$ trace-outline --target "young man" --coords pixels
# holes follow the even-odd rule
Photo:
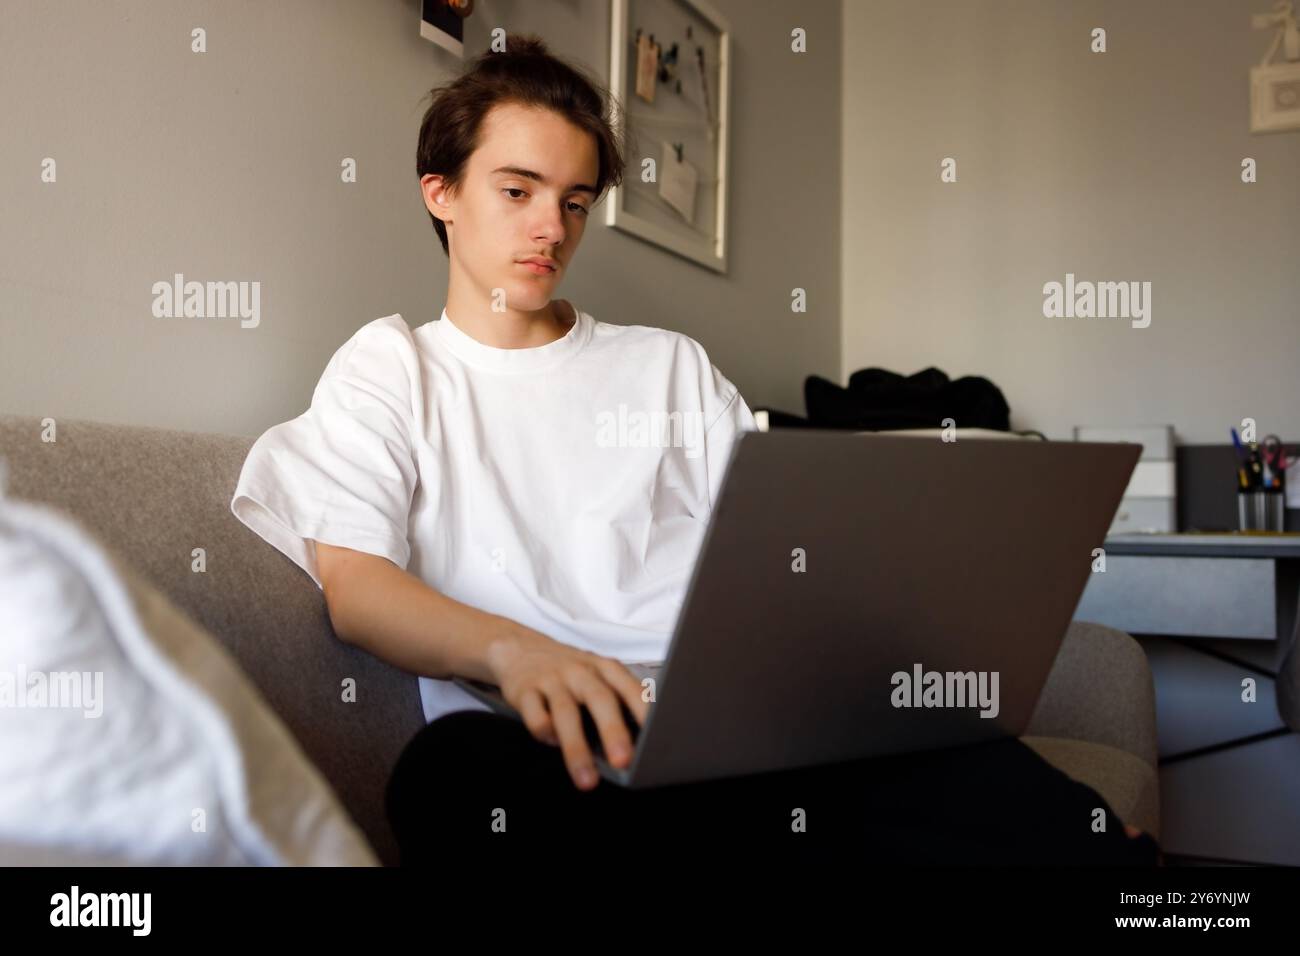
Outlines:
[[[231,506],[237,516],[296,561],[321,586],[337,636],[415,674],[429,725],[407,747],[389,785],[389,811],[406,863],[432,859],[451,834],[489,840],[500,824],[524,840],[547,831],[598,839],[616,832],[666,840],[684,836],[690,819],[746,842],[766,835],[792,849],[791,806],[806,808],[830,822],[851,803],[863,819],[917,802],[913,791],[950,792],[942,776],[962,773],[961,761],[897,760],[894,788],[873,782],[881,764],[855,764],[636,793],[600,783],[582,727],[581,708],[590,713],[612,765],[628,766],[633,745],[621,706],[643,723],[649,708],[627,662],[663,659],[733,442],[756,425],[748,405],[693,339],[670,330],[602,323],[554,294],[573,263],[594,204],[625,168],[598,89],[533,39],[511,38],[506,53],[485,53],[454,83],[437,91],[421,127],[416,162],[423,198],[451,266],[442,318],[410,330],[400,315],[378,319],[361,328],[331,359],[304,415],[268,430],[251,449]],[[493,682],[524,718],[524,725],[493,714],[449,680],[454,674]],[[1027,779],[1012,766],[1037,757],[1005,747],[982,750],[981,771],[1002,765],[1009,788]],[[1076,787],[1039,760],[1030,767],[1047,786]],[[669,428],[637,432],[623,426],[638,415]]]
[[[605,324],[553,295],[574,261],[595,201],[622,176],[623,160],[598,92],[537,42],[512,38],[508,53],[486,53],[460,81],[438,91],[421,126],[417,160],[423,198],[450,263],[447,303],[440,320],[410,330],[400,315],[377,319],[359,330],[331,359],[304,415],[268,430],[251,449],[231,506],[236,515],[299,563],[322,588],[338,636],[419,675],[426,720],[457,710],[487,710],[449,680],[459,674],[497,683],[537,738],[559,745],[576,786],[590,790],[597,780],[578,707],[589,710],[614,765],[630,763],[631,739],[619,702],[641,721],[648,711],[640,683],[621,662],[663,659],[732,442],[740,431],[757,427],[745,401],[691,337],[663,329]],[[657,435],[617,427],[637,413],[667,423]]]

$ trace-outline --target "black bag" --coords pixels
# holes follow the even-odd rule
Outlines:
[[[908,376],[873,367],[853,372],[847,388],[811,374],[805,381],[805,399],[810,427],[862,430],[887,430],[917,428],[942,428],[944,419],[951,418],[958,427],[1010,431],[1009,407],[1001,392],[992,382],[982,377],[968,375],[952,382],[942,370],[931,367]]]

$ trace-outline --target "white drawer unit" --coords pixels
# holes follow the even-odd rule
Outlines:
[[[1111,427],[1077,426],[1073,429],[1075,441],[1104,442],[1125,442],[1142,444],[1143,450],[1113,520],[1110,530],[1111,535],[1132,532],[1174,532],[1177,526],[1175,448],[1173,427],[1169,425],[1141,425],[1121,428]]]

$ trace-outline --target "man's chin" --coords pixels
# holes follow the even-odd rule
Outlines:
[[[525,280],[525,283],[504,284],[500,287],[505,291],[504,299],[501,304],[514,310],[527,313],[546,309],[553,301],[551,290],[536,283]],[[496,301],[495,295],[491,301]]]

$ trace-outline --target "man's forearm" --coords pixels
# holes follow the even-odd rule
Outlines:
[[[514,622],[450,598],[384,558],[359,552],[348,555],[346,564],[337,568],[324,594],[334,630],[341,639],[409,672],[436,678],[459,676],[491,681],[489,651],[500,651],[511,639]]]

